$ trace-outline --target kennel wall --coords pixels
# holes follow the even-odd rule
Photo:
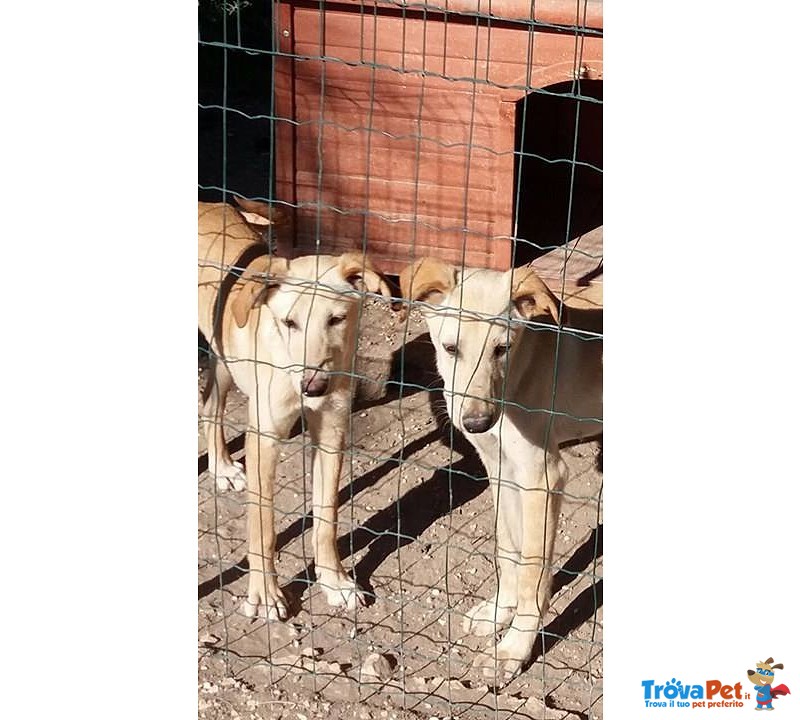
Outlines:
[[[471,2],[450,0],[443,9],[430,4],[344,0],[323,3],[300,0],[284,0],[273,5],[278,47],[274,68],[276,164],[275,197],[294,207],[294,231],[279,251],[288,254],[319,251],[332,253],[366,246],[387,272],[396,273],[410,260],[430,252],[457,263],[505,269],[511,266],[515,211],[515,139],[518,102],[532,91],[576,79],[597,81],[602,78],[602,2],[575,3],[568,0]]]

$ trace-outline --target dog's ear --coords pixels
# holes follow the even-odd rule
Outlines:
[[[241,328],[246,325],[250,311],[255,307],[265,302],[270,292],[279,286],[288,273],[289,263],[285,258],[269,257],[263,257],[255,260],[243,274],[241,279],[243,283],[238,293],[231,303],[231,309],[237,326]]]
[[[777,663],[772,665],[772,669],[784,669],[784,667],[783,663]]]
[[[551,316],[557,325],[559,321],[559,301],[546,285],[530,266],[526,265],[512,270],[511,283],[511,299],[519,313],[525,318],[529,320],[535,317]]]
[[[252,200],[234,195],[234,200],[241,209],[240,212],[248,225],[255,226],[262,230],[269,225],[280,227],[289,224],[289,216],[287,211],[282,207],[275,205],[270,205],[264,202]]]
[[[367,256],[359,253],[344,253],[339,260],[339,269],[344,280],[356,289],[382,295],[387,298],[391,298],[391,291],[384,277],[375,267]]]
[[[425,257],[404,268],[400,275],[400,285],[403,298],[413,301],[425,301],[435,304],[440,302],[445,293],[453,289],[456,284],[456,270],[454,266],[432,257]]]

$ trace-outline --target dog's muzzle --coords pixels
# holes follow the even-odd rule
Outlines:
[[[304,374],[301,384],[301,392],[308,397],[318,397],[323,395],[328,391],[329,385],[329,376],[324,370],[307,370]]]

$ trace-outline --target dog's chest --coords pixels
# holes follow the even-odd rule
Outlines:
[[[481,434],[467,434],[467,438],[478,452],[487,470],[491,473],[504,477],[524,475],[528,471],[532,470],[533,464],[541,460],[544,454],[543,443],[534,443],[521,428],[517,427],[508,414],[504,414],[490,430]]]

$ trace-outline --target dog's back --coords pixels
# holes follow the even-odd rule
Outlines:
[[[577,310],[562,304],[562,322],[560,330],[554,325],[538,329],[527,328],[519,340],[520,346],[514,356],[506,399],[527,409],[540,409],[552,414],[553,421],[549,430],[557,443],[587,438],[602,433],[602,353],[602,310]]]
[[[224,203],[210,203],[198,202],[198,248],[201,273],[206,270],[206,266],[211,263],[231,262],[250,244],[261,241],[258,232],[248,224],[237,209]]]
[[[198,325],[207,339],[211,339],[213,324],[213,310],[221,287],[230,267],[235,264],[246,250],[254,245],[266,247],[259,232],[248,223],[237,209],[224,203],[210,203],[198,202]]]

